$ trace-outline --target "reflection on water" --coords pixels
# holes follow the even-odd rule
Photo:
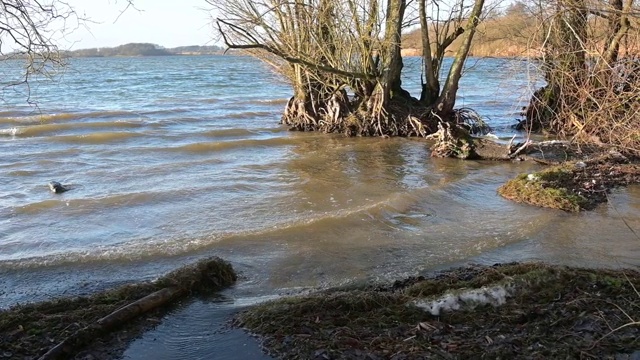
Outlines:
[[[123,355],[122,359],[141,359],[170,360],[178,358],[187,359],[204,359],[231,360],[241,359],[250,360],[272,359],[263,353],[257,341],[245,334],[243,330],[230,328],[228,320],[237,308],[233,301],[222,299],[212,301],[205,299],[198,299],[180,309],[175,310],[166,320],[150,333],[143,335],[141,339],[135,341]]]

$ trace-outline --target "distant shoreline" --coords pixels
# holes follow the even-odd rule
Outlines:
[[[68,57],[106,57],[159,56],[188,55],[219,55],[224,53],[224,49],[217,46],[201,46],[197,45],[174,47],[176,48],[165,48],[156,44],[144,43],[130,43],[115,47],[93,48],[61,52],[62,55]]]
[[[222,52],[218,53],[177,53],[173,54],[151,55],[80,55],[82,56],[74,55],[64,55],[64,57],[69,58],[136,58],[159,57],[186,56],[212,56],[235,55],[245,55],[240,53],[227,53]]]
[[[65,58],[97,58],[120,57],[146,57],[169,56],[193,56],[222,55],[229,54],[245,56],[248,55],[242,51],[230,49],[225,49],[218,46],[205,46],[195,45],[170,48],[165,48],[157,44],[145,43],[130,43],[113,47],[90,48],[74,50],[63,50],[58,53]],[[482,51],[478,51],[472,52],[471,56],[486,57],[519,58],[533,55],[534,57],[540,54],[532,54],[525,51],[512,51],[515,49],[505,49],[505,51],[494,51],[490,52]],[[402,48],[401,53],[403,57],[409,57],[422,56],[422,48]],[[18,54],[15,53],[3,55],[0,59],[17,59],[24,58],[25,54]],[[452,54],[445,54],[446,58]]]

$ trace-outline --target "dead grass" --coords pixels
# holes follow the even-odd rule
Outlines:
[[[551,167],[536,173],[528,174],[522,174],[506,183],[497,190],[500,195],[510,200],[548,208],[560,209],[565,211],[574,212],[593,209],[599,204],[607,201],[607,194],[612,188],[636,183],[640,183],[640,164],[616,153],[611,153],[606,155],[583,161],[573,161],[562,165]]]
[[[264,346],[271,354],[284,359],[383,359],[468,358],[578,358],[582,357],[611,358],[640,349],[639,328],[632,324],[607,335],[612,330],[629,323],[629,318],[640,319],[640,298],[634,290],[640,283],[640,273],[633,271],[590,270],[532,264],[507,264],[494,266],[454,269],[429,279],[413,278],[384,287],[355,290],[334,290],[300,297],[286,298],[256,306],[238,315],[238,324],[263,338]],[[454,291],[484,286],[510,286],[511,292],[503,306],[463,304],[461,310],[444,312],[436,317],[414,305],[417,300],[433,299]]]

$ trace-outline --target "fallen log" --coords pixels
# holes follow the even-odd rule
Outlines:
[[[83,347],[98,337],[149,311],[166,305],[185,294],[186,290],[182,288],[171,287],[157,291],[123,307],[100,319],[97,322],[79,330],[61,342],[39,358],[39,360],[51,360],[65,358],[70,358],[78,349]]]
[[[189,294],[216,291],[235,282],[236,276],[230,264],[218,258],[213,258],[200,261],[196,264],[179,269],[159,279],[154,283],[159,290],[152,293],[122,307],[101,318],[87,326],[76,331],[38,358],[44,360],[65,359],[70,358],[81,349],[96,339],[124,325],[133,319],[153,310],[164,307]]]
[[[522,143],[514,143],[515,136],[506,145],[490,139],[471,136],[466,129],[458,125],[444,122],[439,122],[438,131],[426,137],[429,140],[435,140],[435,144],[431,147],[433,157],[452,157],[471,160],[537,160],[547,161],[547,157],[552,160],[566,160],[567,152],[571,144],[567,141],[554,140],[538,142],[528,139]]]

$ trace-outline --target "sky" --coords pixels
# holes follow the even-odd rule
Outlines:
[[[90,19],[84,26],[75,30],[59,41],[62,48],[71,49],[77,49],[103,47],[112,47],[133,42],[154,43],[168,48],[187,45],[216,45],[212,40],[214,35],[211,25],[211,13],[205,10],[210,5],[204,0],[134,0],[135,9],[131,7],[123,12],[126,7],[126,0],[66,0],[80,16]]]

